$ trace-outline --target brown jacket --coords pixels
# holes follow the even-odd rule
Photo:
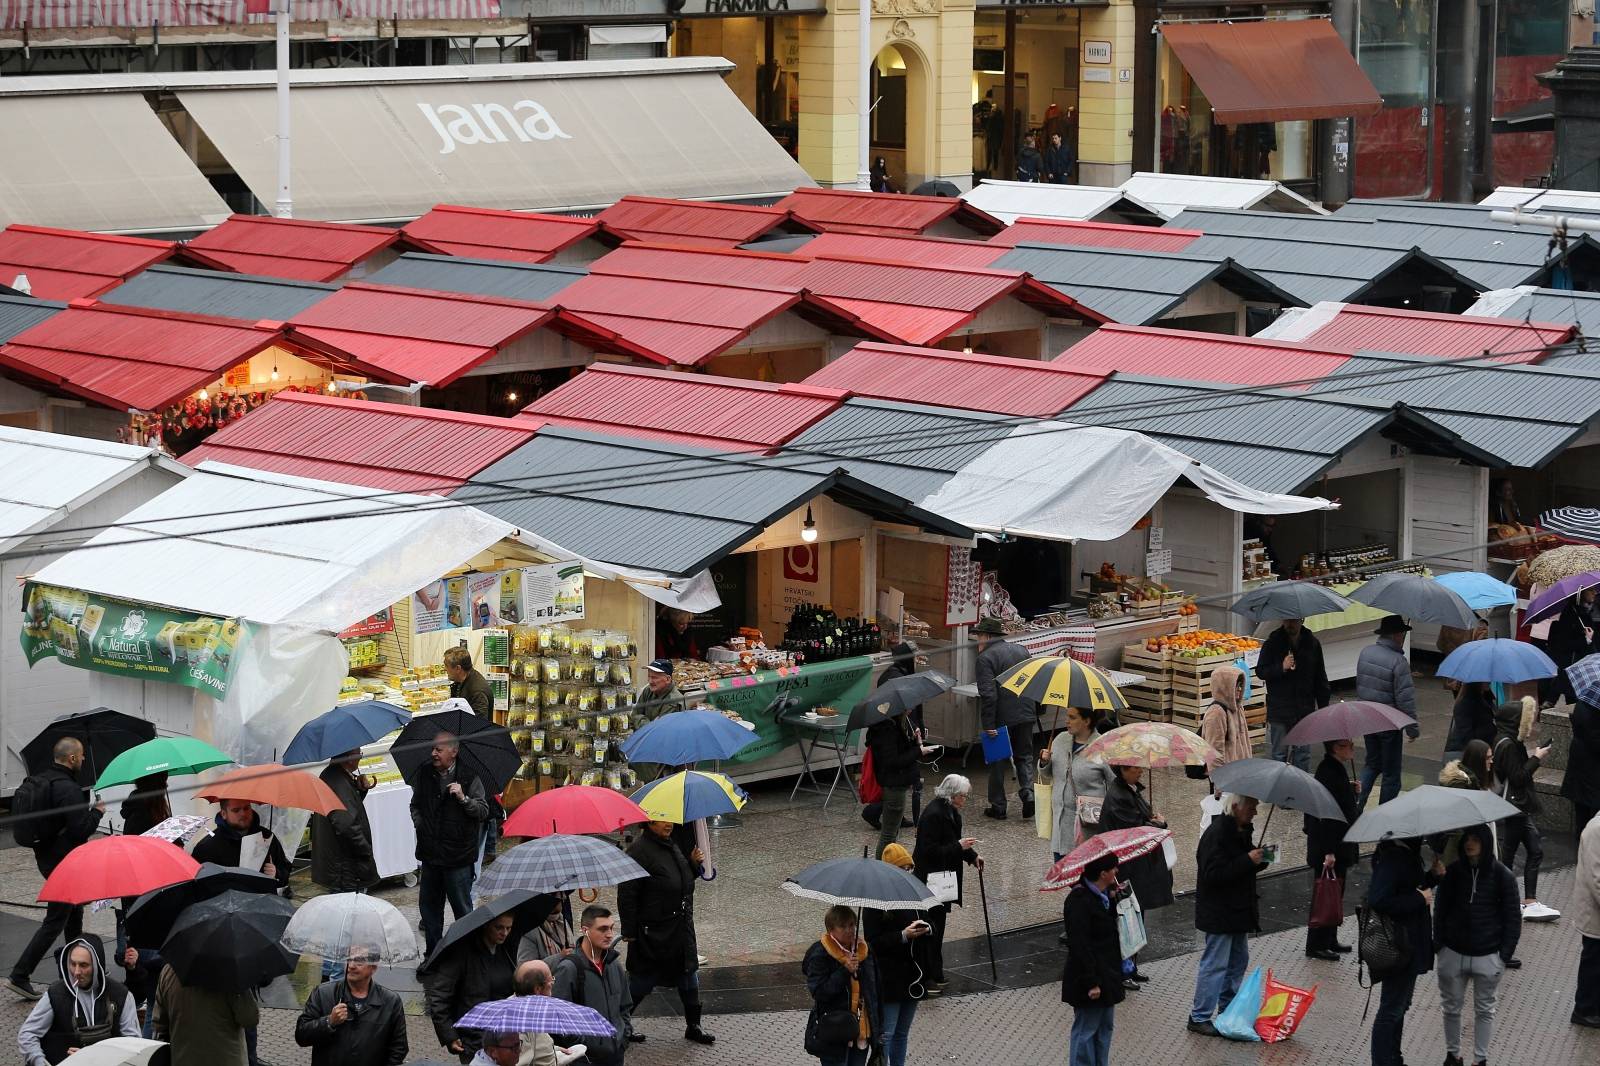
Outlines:
[[[170,1042],[170,1066],[246,1066],[244,1030],[259,1025],[259,1006],[252,992],[225,992],[211,987],[184,985],[169,966],[162,971],[156,991],[154,1032],[156,1039]]]
[[[1576,883],[1570,910],[1572,920],[1583,937],[1600,938],[1600,815],[1591,820],[1581,834],[1575,870]]]

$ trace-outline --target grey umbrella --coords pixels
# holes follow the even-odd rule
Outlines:
[[[1458,593],[1430,577],[1407,573],[1384,573],[1376,576],[1352,592],[1351,597],[1360,602],[1413,620],[1433,623],[1471,630],[1478,624],[1477,618],[1466,602]]]
[[[847,730],[865,728],[904,714],[954,687],[957,683],[954,678],[935,670],[928,671],[892,678],[868,693],[866,697],[852,709],[847,725]]]
[[[1518,813],[1517,808],[1494,792],[1480,789],[1449,788],[1436,785],[1422,785],[1363,814],[1344,836],[1347,842],[1363,843],[1394,839],[1420,838],[1511,817]]]
[[[1230,610],[1256,623],[1263,621],[1305,617],[1346,610],[1350,605],[1350,601],[1322,586],[1307,582],[1295,581],[1283,581],[1262,586],[1247,593],[1234,603]]]
[[[1314,776],[1292,765],[1269,759],[1248,758],[1221,765],[1210,772],[1212,786],[1232,793],[1253,798],[1276,807],[1281,806],[1323,819],[1345,821],[1345,815],[1332,795]],[[1263,839],[1272,815],[1271,810],[1262,831]]]

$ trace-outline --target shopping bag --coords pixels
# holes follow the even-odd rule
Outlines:
[[[1012,758],[1012,747],[1008,729],[1001,728],[991,737],[986,730],[982,735],[982,745],[986,764],[991,764],[1008,760]]]
[[[1121,955],[1125,959],[1131,958],[1145,947],[1148,941],[1145,925],[1142,916],[1142,910],[1135,895],[1131,893],[1119,901],[1116,908]]]
[[[1258,1042],[1262,1039],[1254,1027],[1261,1009],[1264,984],[1263,970],[1258,967],[1250,972],[1242,984],[1238,993],[1225,1010],[1217,1015],[1213,1023],[1218,1033],[1233,1040]]]
[[[1052,836],[1054,817],[1052,802],[1052,784],[1036,781],[1033,786],[1035,801],[1035,819],[1037,836],[1043,839],[1048,839]]]
[[[1214,818],[1224,813],[1222,801],[1214,792],[1209,792],[1200,802],[1201,817],[1200,828],[1202,835],[1206,830]]]
[[[1269,969],[1266,976],[1262,1002],[1254,1028],[1263,1042],[1280,1042],[1289,1038],[1299,1026],[1315,1000],[1317,985],[1308,990],[1277,982]]]
[[[1178,861],[1178,855],[1174,839],[1170,834],[1162,840],[1162,851],[1164,860],[1168,870],[1174,869]]]
[[[883,796],[883,790],[875,775],[875,765],[871,749],[869,748],[864,752],[860,767],[860,778],[858,784],[858,792],[860,801],[864,804],[881,803]]]
[[[1315,882],[1308,925],[1312,928],[1336,928],[1342,925],[1344,881],[1331,867],[1326,867]]]
[[[956,871],[935,871],[929,873],[926,884],[935,899],[942,903],[955,903],[959,896],[959,883]]]

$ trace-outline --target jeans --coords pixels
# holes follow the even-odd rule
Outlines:
[[[1583,936],[1574,1001],[1574,1015],[1586,1017],[1600,1017],[1600,938]]]
[[[1114,1006],[1099,1007],[1075,1007],[1070,1039],[1070,1066],[1109,1066],[1114,1023]]]
[[[1034,803],[1033,783],[1035,770],[1034,741],[1035,723],[1030,721],[1008,727],[1012,752],[1010,761],[1017,780],[1019,798],[1025,810],[1032,810]],[[988,800],[990,807],[1003,814],[1007,808],[1005,762],[999,762],[989,765]]]
[[[1472,1063],[1487,1062],[1488,1048],[1493,1032],[1498,988],[1506,968],[1498,954],[1466,957],[1445,946],[1439,952],[1436,965],[1437,981],[1440,994],[1446,1050],[1451,1055],[1459,1056],[1461,1047],[1461,1022],[1467,983],[1472,983],[1474,1016]]]
[[[1373,784],[1382,776],[1380,804],[1391,801],[1400,793],[1403,746],[1403,731],[1392,731],[1378,734],[1369,734],[1364,737],[1365,757],[1360,777],[1361,787],[1358,803],[1364,809],[1372,792]]]
[[[1523,877],[1525,899],[1537,899],[1537,883],[1543,856],[1542,845],[1542,834],[1530,815],[1524,814],[1505,819],[1501,824],[1500,841],[1500,861],[1508,868],[1514,870],[1514,862],[1519,846],[1525,851],[1525,859]]]
[[[44,917],[39,928],[35,931],[12,969],[11,976],[12,981],[26,981],[44,957],[58,936],[63,937],[64,943],[80,937],[82,930],[83,907],[53,902],[47,904]]]
[[[1411,1005],[1417,978],[1414,972],[1392,974],[1380,984],[1380,1001],[1371,1032],[1371,1066],[1402,1066],[1401,1047],[1405,1016]]]
[[[430,954],[443,933],[443,908],[447,899],[455,919],[459,919],[472,909],[471,890],[474,879],[472,866],[446,867],[424,863],[420,866],[418,903],[425,942],[425,955]]]
[[[882,1003],[882,1036],[886,1066],[905,1066],[908,1048],[909,1034],[918,1006],[918,1000],[908,999],[901,1003]]]
[[[869,1048],[848,1047],[843,1054],[836,1056],[823,1056],[819,1058],[820,1066],[866,1066],[870,1052]]]
[[[1268,738],[1270,758],[1276,761],[1290,763],[1307,772],[1311,772],[1310,761],[1310,747],[1299,745],[1289,746],[1284,743],[1284,738],[1293,726],[1268,721]]]
[[[1197,970],[1195,994],[1190,1019],[1196,1022],[1210,1021],[1214,1015],[1227,1007],[1239,990],[1249,963],[1248,939],[1246,934],[1221,934],[1205,933],[1205,944]]]

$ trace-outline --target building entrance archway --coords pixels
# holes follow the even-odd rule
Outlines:
[[[908,192],[938,172],[933,153],[935,111],[929,66],[920,49],[908,42],[890,42],[878,52],[872,67],[872,108],[870,132],[871,155],[874,163],[880,157],[886,161],[891,182],[898,191]]]

